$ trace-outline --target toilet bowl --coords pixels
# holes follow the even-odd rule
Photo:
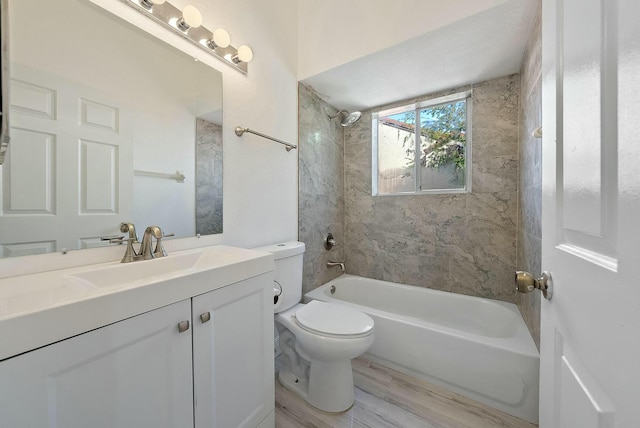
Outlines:
[[[354,387],[351,360],[364,353],[374,342],[374,320],[366,314],[336,303],[313,301],[306,304],[299,303],[302,296],[302,263],[305,246],[299,242],[288,242],[258,248],[254,250],[273,253],[275,262],[274,279],[274,306],[275,320],[281,352],[278,380],[284,386],[297,394],[316,408],[329,412],[341,412],[350,408],[354,401]]]
[[[278,373],[278,379],[284,386],[300,395],[313,406],[328,412],[341,412],[351,407],[354,401],[354,387],[351,360],[362,354],[374,343],[373,320],[366,314],[336,304],[317,301],[312,301],[306,305],[299,304],[290,309],[276,315],[276,320],[279,330],[286,329],[296,341],[291,341],[289,335],[281,334],[281,347],[287,361]],[[295,353],[304,361],[292,361],[290,346],[295,346]]]

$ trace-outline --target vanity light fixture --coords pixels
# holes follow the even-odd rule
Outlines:
[[[202,26],[203,18],[201,13],[194,5],[187,5],[181,11],[166,0],[121,0],[132,7],[164,25],[185,39],[197,45],[219,59],[241,71],[247,74],[248,68],[247,63],[251,61],[253,54],[252,50],[246,45],[241,46],[237,49],[230,44],[230,34],[220,27],[213,32]]]

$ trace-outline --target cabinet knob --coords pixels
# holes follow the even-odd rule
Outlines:
[[[206,312],[202,314],[201,313],[200,318],[202,323],[206,323],[206,322],[210,321],[211,315],[210,317],[210,312]]]
[[[188,321],[183,321],[178,323],[178,331],[181,333],[186,331],[189,330],[190,324],[191,323],[187,320]]]

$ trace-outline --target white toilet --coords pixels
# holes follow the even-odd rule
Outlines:
[[[278,378],[281,384],[299,395],[309,403],[315,407],[328,412],[341,412],[351,407],[354,401],[354,389],[351,359],[363,354],[374,342],[374,321],[366,314],[338,304],[315,301],[304,304],[299,303],[302,296],[302,269],[305,244],[300,242],[288,242],[257,248],[255,250],[273,253],[275,258],[274,287],[274,294],[280,294],[274,304],[276,327],[280,335],[280,346],[284,356]]]

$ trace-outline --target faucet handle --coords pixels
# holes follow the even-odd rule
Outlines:
[[[152,236],[157,239],[161,239],[163,235],[163,233],[160,227],[153,225],[155,226],[150,226],[146,228],[145,233],[145,235],[149,235]]]
[[[124,222],[120,224],[120,231],[123,233],[127,233],[129,234],[129,238],[135,243],[139,242],[138,239],[134,224],[132,223],[128,223]]]
[[[175,236],[175,233],[165,234],[161,232],[159,237],[157,237],[155,249],[153,253],[154,257],[158,258],[159,257],[163,257],[167,256],[167,252],[166,252],[162,243],[162,238]]]

